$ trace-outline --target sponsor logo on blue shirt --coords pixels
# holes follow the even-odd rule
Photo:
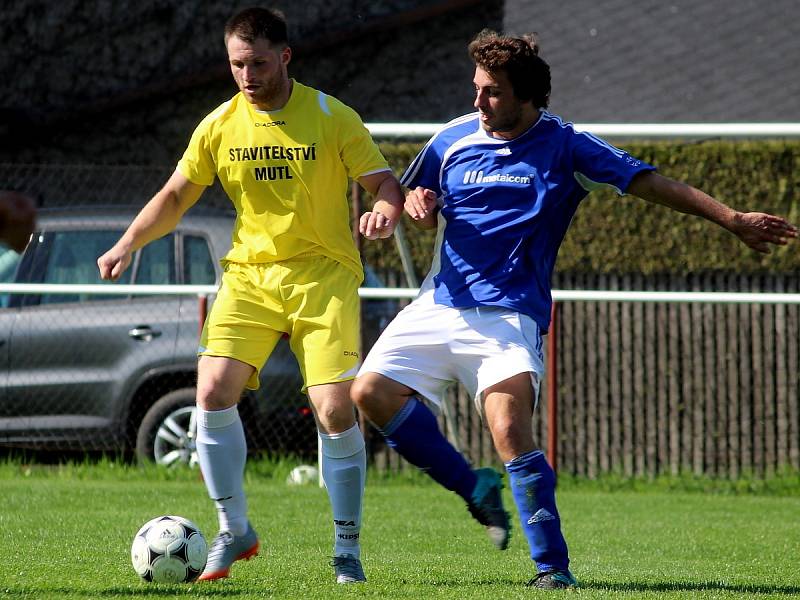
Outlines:
[[[462,184],[476,184],[509,183],[527,185],[531,184],[534,178],[534,174],[526,175],[517,175],[502,173],[498,173],[484,174],[483,170],[465,170]]]

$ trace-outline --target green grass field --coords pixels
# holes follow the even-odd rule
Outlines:
[[[262,540],[262,555],[233,567],[231,579],[205,584],[162,586],[139,581],[130,564],[129,549],[132,536],[144,521],[161,514],[180,514],[195,521],[209,538],[216,533],[216,516],[197,473],[143,469],[112,463],[69,465],[65,467],[29,467],[19,462],[0,463],[0,598],[112,599],[117,598],[308,598],[529,598],[565,594],[530,590],[523,585],[534,573],[516,522],[510,549],[496,552],[458,498],[417,476],[381,477],[372,474],[366,491],[362,557],[369,582],[358,586],[336,586],[328,563],[332,537],[326,494],[316,486],[288,487],[282,482],[291,465],[254,463],[249,467],[247,485],[252,518]],[[800,498],[795,494],[737,494],[734,487],[724,492],[671,491],[657,485],[607,491],[602,485],[567,481],[560,485],[558,496],[574,572],[581,583],[580,598],[785,598],[800,595]]]

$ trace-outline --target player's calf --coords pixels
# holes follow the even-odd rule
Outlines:
[[[539,573],[558,572],[568,572],[569,561],[567,545],[561,530],[560,519],[555,500],[555,475],[541,451],[532,451],[515,458],[506,464],[513,498],[517,507],[523,532],[529,544],[531,557],[536,562]]]

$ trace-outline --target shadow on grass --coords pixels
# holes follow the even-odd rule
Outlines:
[[[697,582],[678,582],[664,583],[635,581],[629,582],[609,582],[598,580],[589,580],[579,579],[581,589],[589,591],[630,592],[691,592],[718,591],[745,594],[750,597],[774,594],[793,596],[800,595],[800,586],[788,585],[727,584],[713,581]],[[400,585],[408,585],[417,587],[431,585],[435,587],[459,587],[463,586],[478,587],[488,587],[505,586],[513,588],[517,588],[526,583],[513,578],[500,578],[496,579],[481,579],[468,582],[464,580],[431,581],[425,582],[417,580],[400,579]]]
[[[100,590],[80,590],[73,587],[52,588],[47,586],[46,590],[30,587],[2,587],[2,597],[35,597],[46,594],[49,598],[62,594],[67,597],[101,598],[106,597],[132,598],[137,597],[146,598],[150,596],[160,597],[171,596],[212,597],[242,596],[241,589],[203,587],[199,595],[197,587],[192,585],[178,584],[173,585],[163,584],[159,585],[125,586],[112,587]],[[261,592],[269,590],[258,590]]]
[[[580,580],[581,588],[588,589],[630,592],[656,592],[709,591],[713,590],[753,595],[781,594],[791,596],[800,595],[800,586],[792,585],[728,584],[714,581],[698,582],[684,582],[656,583],[636,581],[630,582],[607,582],[595,580]]]
[[[581,580],[581,589],[588,590],[624,592],[687,592],[720,591],[744,594],[751,596],[778,594],[790,596],[800,595],[800,586],[728,584],[713,581],[699,582],[652,583],[648,582],[607,582],[596,580]],[[131,598],[164,597],[165,595],[198,597],[197,586],[176,584],[170,585],[119,586],[98,590],[79,591],[74,588],[47,588],[48,594],[63,594],[69,597],[80,597],[93,598],[110,597]],[[241,589],[204,586],[201,593],[202,597],[216,597],[239,596],[243,594]],[[3,597],[28,597],[35,596],[44,590],[27,587],[5,587],[3,591]],[[470,586],[504,586],[516,587],[520,585],[519,580],[507,579],[484,579],[470,582]],[[464,586],[466,581],[437,581],[435,587]],[[418,587],[427,585],[423,582],[402,580],[398,584]],[[269,590],[260,589],[259,593],[269,595]]]

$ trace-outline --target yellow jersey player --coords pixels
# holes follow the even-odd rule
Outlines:
[[[259,387],[258,373],[282,334],[287,334],[298,361],[317,422],[322,452],[322,471],[332,507],[334,527],[333,569],[338,583],[365,582],[359,546],[366,457],[363,437],[356,423],[349,391],[358,368],[359,312],[358,288],[363,278],[361,262],[351,236],[347,199],[348,176],[353,178],[375,197],[373,210],[361,215],[359,227],[367,239],[389,238],[401,214],[404,200],[398,183],[356,112],[335,99],[288,77],[291,55],[285,19],[278,11],[254,7],[237,13],[226,24],[224,37],[231,70],[240,91],[201,121],[175,171],[161,190],[148,202],[113,248],[97,260],[102,279],[117,279],[130,263],[132,252],[170,231],[216,177],[235,206],[237,215],[220,289],[202,332],[199,351],[197,397],[197,450],[204,481],[219,513],[220,532],[211,544],[207,566],[199,580],[226,578],[234,561],[257,555],[260,541],[249,519],[243,485],[246,444],[237,404],[243,390]]]

